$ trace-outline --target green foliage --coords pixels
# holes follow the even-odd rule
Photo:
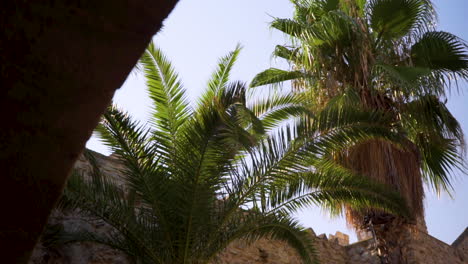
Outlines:
[[[449,33],[441,31],[432,31],[424,34],[411,48],[411,59],[415,66],[420,67],[425,67],[437,71],[453,72],[464,78],[468,78],[468,55],[466,51],[467,47],[466,43],[455,36]]]
[[[153,101],[152,123],[159,131],[159,135],[170,141],[175,137],[178,129],[186,120],[190,114],[185,97],[185,92],[181,84],[177,75],[171,65],[159,49],[155,47],[153,43],[151,43],[140,59],[150,96]]]
[[[417,145],[421,154],[423,178],[439,195],[441,191],[451,189],[450,176],[452,170],[464,170],[464,164],[460,157],[460,153],[463,153],[465,146],[464,135],[461,126],[447,108],[446,105],[434,96],[425,96],[406,104],[402,117],[402,122],[407,129],[409,138]]]
[[[431,6],[429,5],[427,0],[373,0],[369,2],[370,24],[374,32],[378,33],[378,38],[383,37],[389,39],[402,37],[410,33],[411,29],[419,29],[418,26],[427,26],[427,23],[431,22],[432,17]]]
[[[456,79],[468,79],[468,47],[465,41],[449,33],[435,30],[434,26],[436,17],[431,1],[425,0],[312,1],[306,0],[291,1],[295,6],[294,19],[275,19],[271,26],[291,37],[291,44],[276,47],[273,55],[288,60],[292,70],[270,69],[258,74],[251,83],[252,87],[291,81],[295,90],[306,91],[311,96],[303,97],[314,112],[326,112],[329,105],[343,104],[343,110],[349,107],[342,99],[344,94],[357,94],[354,107],[377,116],[385,116],[386,124],[372,124],[373,128],[379,127],[381,135],[388,134],[383,138],[390,138],[391,132],[406,136],[406,143],[397,140],[399,147],[416,150],[419,154],[423,179],[437,192],[451,190],[451,170],[465,170],[463,134],[458,123],[442,102],[445,97],[446,91],[456,87]],[[319,117],[324,124],[332,124],[336,113]],[[347,113],[352,110],[346,110],[339,113],[345,118]],[[323,132],[328,132],[326,125]]]
[[[250,85],[251,87],[255,87],[270,84],[282,82],[290,80],[294,80],[305,77],[305,74],[299,71],[286,71],[274,68],[270,68],[261,73],[258,74],[252,81]]]
[[[317,263],[311,237],[289,214],[302,207],[317,204],[332,208],[342,208],[344,202],[358,209],[371,205],[393,213],[408,215],[404,202],[399,195],[380,184],[374,183],[356,175],[328,158],[330,148],[338,149],[378,134],[387,140],[398,140],[398,135],[379,134],[378,123],[387,122],[378,115],[361,111],[336,111],[329,109],[316,117],[303,105],[299,95],[278,95],[251,103],[246,99],[246,86],[239,82],[229,82],[229,75],[239,49],[222,58],[198,106],[193,110],[186,104],[184,91],[171,65],[158,49],[151,44],[141,60],[153,103],[151,126],[147,127],[134,121],[124,112],[113,106],[107,110],[97,130],[103,140],[114,152],[124,166],[121,172],[123,178],[118,180],[101,173],[91,154],[89,158],[94,170],[87,178],[77,174],[71,177],[60,205],[66,209],[78,209],[92,218],[103,221],[111,227],[111,231],[103,234],[91,233],[82,230],[62,235],[58,242],[92,241],[105,244],[124,252],[137,263],[209,263],[234,240],[241,239],[249,243],[261,238],[270,238],[284,241],[296,250],[305,263]],[[280,128],[276,126],[284,120],[308,114],[310,119],[298,119],[296,123]],[[322,122],[322,115],[334,116],[327,122]],[[329,134],[317,133],[326,126]]]

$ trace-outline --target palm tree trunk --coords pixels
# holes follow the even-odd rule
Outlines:
[[[372,139],[362,143],[349,149],[344,155],[342,159],[343,165],[358,173],[378,182],[386,184],[394,188],[394,190],[400,193],[405,199],[414,219],[413,222],[424,227],[424,214],[423,201],[424,195],[422,179],[420,168],[420,158],[416,148],[415,149],[410,141],[406,142],[406,146],[396,146],[391,143],[376,139]],[[380,213],[374,210],[365,213],[348,210],[348,222],[358,226],[361,225],[366,215],[371,217],[380,216]]]
[[[0,219],[0,247],[2,251],[2,263],[26,263],[54,205],[60,195],[68,174],[103,112],[109,103],[115,90],[121,85],[155,32],[160,28],[162,21],[176,4],[176,0],[133,1],[115,0],[34,1],[18,0],[3,1],[0,12],[0,106],[3,121],[0,131],[0,166],[1,170],[0,203],[3,213]]]
[[[416,236],[418,232],[425,232],[418,229],[416,225],[406,223],[406,222],[398,218],[396,218],[385,224],[378,226],[374,226],[375,234],[377,241],[376,249],[378,255],[381,259],[381,264],[405,264],[414,263],[414,258],[411,253],[411,246],[412,241]]]
[[[406,264],[407,243],[409,243],[407,234],[416,231],[427,232],[424,217],[423,199],[424,195],[422,183],[422,178],[420,174],[420,159],[417,150],[412,147],[412,142],[407,142],[407,146],[403,147],[397,147],[388,142],[377,140],[370,140],[350,149],[343,160],[344,165],[359,173],[377,181],[391,186],[404,197],[412,214],[411,218],[407,219],[374,209],[369,209],[364,212],[347,209],[347,222],[353,224],[358,230],[370,230],[374,235],[377,243],[376,248],[383,264],[389,263],[394,264],[399,263]]]

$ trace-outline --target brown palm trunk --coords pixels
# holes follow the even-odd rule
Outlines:
[[[407,222],[400,218],[394,218],[394,219],[384,224],[374,225],[370,228],[373,230],[376,240],[375,249],[377,254],[380,258],[382,264],[406,264],[415,263],[414,254],[411,254],[412,249],[411,245],[416,236],[418,236],[417,232],[425,232],[424,230],[420,230],[416,225],[407,223]]]
[[[427,232],[424,219],[424,214],[423,201],[424,195],[420,170],[420,159],[417,151],[413,146],[411,142],[407,142],[405,146],[397,147],[391,143],[378,140],[370,140],[351,148],[345,155],[343,162],[345,166],[350,168],[356,172],[382,183],[386,184],[392,187],[402,195],[405,199],[412,215],[410,218],[404,218],[397,216],[375,209],[369,209],[365,211],[355,211],[349,208],[347,210],[347,220],[359,230],[363,230],[371,231],[375,237],[376,243],[376,249],[384,264],[390,263],[395,264],[399,263],[406,264],[406,255],[407,235],[416,230]]]
[[[0,219],[0,243],[2,263],[26,263],[51,210],[60,195],[68,174],[116,89],[121,85],[155,32],[160,28],[162,21],[178,1],[174,0],[155,0],[151,1],[137,0],[102,0],[42,1],[8,0],[2,2],[0,12],[0,108],[2,115],[2,124],[0,130],[0,167],[1,171],[0,204],[3,213]]]

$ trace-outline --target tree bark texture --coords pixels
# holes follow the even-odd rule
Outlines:
[[[399,221],[395,221],[379,226],[376,230],[376,235],[379,242],[378,245],[378,254],[381,258],[381,264],[408,264],[407,259],[407,249],[410,242],[408,234],[411,234],[412,230],[410,226]]]
[[[110,101],[116,89],[120,87],[150,40],[178,0],[4,0],[0,9],[0,111],[2,120],[0,130],[0,203],[2,215],[0,219],[0,246],[2,263],[26,263],[54,205],[60,195],[69,173],[74,163]]]

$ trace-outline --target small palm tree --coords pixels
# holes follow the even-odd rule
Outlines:
[[[451,190],[450,174],[453,169],[463,169],[464,138],[460,125],[447,109],[444,101],[447,90],[455,85],[457,78],[468,79],[468,56],[466,42],[449,33],[434,30],[435,13],[430,0],[371,0],[367,1],[329,0],[291,0],[295,7],[294,19],[275,19],[271,26],[291,36],[292,45],[278,46],[273,54],[290,62],[291,70],[269,69],[257,75],[253,81],[252,86],[292,81],[294,89],[308,92],[307,102],[316,112],[338,103],[342,107],[378,111],[390,116],[390,121],[385,125],[388,131],[393,131],[407,139],[400,145],[375,139],[349,146],[346,151],[335,152],[332,159],[358,173],[392,186],[405,197],[415,219],[419,228],[425,229],[423,203],[424,194],[423,187],[424,181],[438,193]],[[365,213],[347,210],[347,221],[359,229],[369,227],[369,223],[388,227],[392,223],[398,223],[402,220],[376,210],[369,210]],[[391,247],[397,247],[399,239],[395,237],[387,239]],[[389,229],[382,236],[398,233],[394,227]]]
[[[233,241],[241,239],[250,242],[265,237],[284,241],[297,251],[304,263],[316,262],[311,238],[289,214],[299,208],[313,203],[336,207],[345,202],[357,209],[372,206],[394,213],[407,213],[402,199],[384,186],[370,182],[337,165],[320,162],[321,150],[333,143],[337,148],[340,139],[353,137],[349,130],[354,124],[346,124],[347,130],[337,127],[325,137],[304,137],[291,126],[274,129],[277,123],[291,115],[307,110],[294,102],[299,100],[291,95],[269,97],[250,105],[246,103],[245,86],[241,83],[229,83],[229,74],[240,48],[222,58],[202,97],[193,109],[186,103],[184,90],[170,63],[152,43],[141,58],[141,65],[146,77],[149,92],[154,105],[150,127],[143,126],[115,107],[109,108],[97,130],[103,140],[114,152],[125,167],[122,173],[123,188],[95,167],[93,176],[87,180],[77,174],[72,177],[65,191],[61,204],[67,208],[76,208],[106,223],[114,229],[108,234],[93,234],[78,230],[61,238],[69,242],[87,240],[105,244],[123,251],[137,263],[208,263],[216,260],[217,255]],[[356,139],[365,134],[358,124],[353,128]],[[313,164],[320,165],[311,170]]]

